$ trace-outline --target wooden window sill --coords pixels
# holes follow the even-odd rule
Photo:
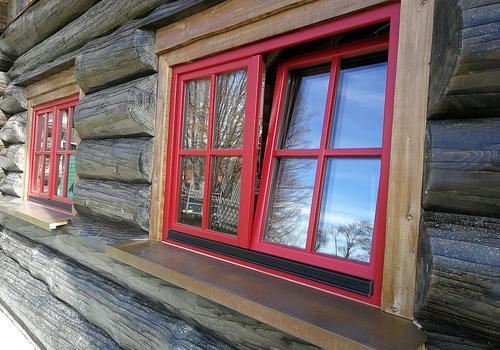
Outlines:
[[[20,200],[13,202],[0,203],[0,212],[10,215],[42,228],[49,231],[55,229],[59,226],[66,225],[70,220],[73,215],[53,209],[51,209],[36,203],[28,201],[22,201]]]
[[[106,246],[106,254],[116,259],[227,307],[326,349],[419,349],[425,342],[425,336],[411,321],[383,312],[377,308],[279,278],[167,244],[148,240],[134,240],[116,243]]]

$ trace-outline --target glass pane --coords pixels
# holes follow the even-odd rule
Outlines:
[[[366,60],[360,62],[351,60],[342,61],[339,76],[333,123],[333,132],[330,139],[330,148],[372,148],[381,147],[382,141],[386,80],[387,62],[382,62],[366,64]]]
[[[217,76],[214,128],[214,135],[213,144],[214,148],[222,148],[237,149],[242,147],[243,143],[243,135],[245,115],[245,110],[247,79],[247,73],[244,69],[240,71],[222,74]]]
[[[369,262],[377,199],[380,170],[380,159],[359,158],[355,159],[328,159],[326,168],[318,228],[315,245],[315,251],[321,253],[363,262]]]
[[[51,149],[52,137],[53,125],[54,123],[53,114],[54,113],[51,112],[47,113],[48,125],[46,129],[47,134],[46,137],[46,150],[50,150]]]
[[[239,219],[240,197],[241,171],[242,162],[240,157],[212,157],[212,169],[211,188],[209,229],[232,234],[237,234],[238,223]]]
[[[267,220],[264,235],[264,240],[268,242],[272,242],[305,249],[315,176],[317,159],[303,159],[283,158],[278,161],[277,169],[270,198]]]
[[[68,109],[64,109],[59,111],[59,138],[58,143],[59,141],[58,149],[61,150],[65,150],[67,145],[66,146],[67,140],[67,136],[68,114]]]
[[[180,196],[178,216],[178,222],[195,226],[201,227],[203,207],[203,200],[205,184],[205,157],[181,157],[180,184]]]
[[[41,179],[43,172],[43,156],[36,156],[35,161],[34,169],[35,173],[35,175],[33,187],[33,191],[40,192],[42,188],[41,183],[42,179]]]
[[[58,155],[56,159],[56,186],[53,191],[55,195],[60,196],[64,196],[63,189],[64,191],[64,177],[65,159],[65,155]]]
[[[71,132],[69,149],[72,150],[76,150],[78,142],[79,142],[79,138],[75,128],[74,127],[74,107],[70,107],[70,114],[69,123],[68,127]]]
[[[42,151],[44,150],[45,140],[45,130],[46,116],[47,115],[43,114],[39,116],[38,123],[37,127],[38,127],[37,133],[38,135],[37,149],[38,151]]]
[[[210,97],[210,78],[191,81],[186,84],[185,92],[185,96],[183,134],[183,142],[182,144],[184,149],[202,149],[206,148],[207,142],[207,130],[209,111]]]
[[[74,185],[75,167],[75,155],[68,155],[68,165],[67,186],[67,190],[66,197],[68,198],[72,198],[73,196]]]
[[[289,84],[288,102],[289,106],[287,108],[288,112],[284,122],[284,131],[283,148],[288,149],[314,149],[319,148],[324,117],[328,89],[330,65],[292,72]]]
[[[49,193],[48,186],[49,186],[50,172],[50,159],[49,157],[45,157],[44,160],[44,170],[43,184],[43,188],[42,192],[45,193]]]

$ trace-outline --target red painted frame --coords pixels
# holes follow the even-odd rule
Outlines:
[[[68,109],[67,124],[67,131],[73,122],[73,112],[80,95],[76,94],[69,97],[46,103],[33,108],[31,139],[30,162],[30,176],[28,196],[45,200],[47,203],[54,202],[71,205],[73,200],[67,197],[67,191],[69,167],[69,156],[74,155],[76,151],[70,149],[71,139],[71,132],[66,132],[66,144],[64,149],[59,148],[61,139],[60,120],[60,112],[65,109]],[[43,126],[45,139],[43,143],[43,150],[36,150],[41,142],[42,116],[47,116],[48,112],[52,114],[51,150],[46,150],[48,125],[47,117]],[[57,173],[58,160],[59,156],[64,156],[63,195],[59,196],[54,192],[59,179]],[[45,162],[43,163],[42,174],[38,174],[38,170],[36,162],[36,157],[42,157],[43,162],[48,158],[49,162],[48,185],[47,192],[43,191],[45,171]],[[40,178],[41,191],[36,188],[36,181],[39,176]]]
[[[167,149],[167,178],[164,197],[171,200],[165,200],[164,223],[164,240],[169,243],[239,265],[255,269],[306,285],[331,292],[380,307],[384,250],[390,149],[399,28],[400,3],[391,3],[349,16],[334,20],[276,37],[191,63],[174,67],[173,72],[171,95],[169,134]],[[266,268],[168,240],[168,230],[181,228],[180,232],[191,233],[174,224],[176,209],[172,202],[177,200],[177,194],[172,186],[176,183],[178,168],[175,163],[175,148],[179,134],[177,120],[184,90],[180,89],[181,75],[206,69],[207,75],[212,67],[257,55],[261,55],[271,51],[284,48],[385,21],[390,23],[389,36],[380,41],[366,40],[317,54],[337,61],[341,57],[387,48],[388,54],[385,107],[382,146],[376,149],[352,150],[342,149],[322,151],[321,157],[330,156],[346,156],[381,157],[381,169],[377,203],[375,229],[377,233],[373,236],[370,264],[337,262],[344,259],[326,258],[337,263],[333,267],[331,263],[321,263],[317,265],[361,277],[371,278],[374,282],[373,294],[367,297],[288,274]],[[260,242],[268,192],[260,191],[254,223],[250,222],[247,236],[240,242],[224,240],[208,235],[202,236],[237,245],[263,251],[270,252],[275,255],[279,255],[279,245]],[[282,71],[277,80],[270,124],[269,137],[265,153],[263,168],[263,187],[270,182],[271,153],[275,156],[285,155],[275,148],[276,125],[281,107],[274,103],[279,96],[283,96],[285,75]],[[293,248],[286,248],[288,257],[304,262],[311,263],[296,255]],[[315,191],[314,212],[318,212],[319,202],[318,191]],[[315,188],[321,188],[321,177],[316,176]],[[330,79],[329,94],[334,91],[334,79]],[[252,154],[252,162],[255,168],[257,153]],[[329,130],[323,130],[322,143],[325,144],[325,136]],[[294,63],[307,63],[307,59],[317,59],[317,57],[303,57],[304,62]],[[245,209],[253,218],[253,207]],[[308,151],[295,151],[304,157]],[[312,246],[312,235],[308,242],[308,249]],[[260,95],[255,104],[261,107]],[[260,116],[260,108],[255,115],[256,121]],[[328,110],[333,111],[333,99]],[[294,61],[289,61],[290,69]],[[253,232],[252,241],[248,241]],[[316,155],[321,155],[318,149]],[[334,69],[332,74],[337,74]],[[260,85],[255,88],[260,90]]]

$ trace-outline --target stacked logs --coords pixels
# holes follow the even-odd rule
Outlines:
[[[500,1],[452,0],[436,2],[430,84],[423,203],[424,213],[419,245],[416,316],[429,338],[429,348],[452,349],[458,348],[479,349],[500,348],[500,328],[498,288],[500,281],[500,149],[500,34]]]
[[[76,79],[81,88],[87,95],[81,99],[75,111],[75,128],[82,140],[77,150],[76,161],[76,172],[79,178],[74,195],[74,205],[77,211],[90,215],[95,215],[132,224],[144,230],[148,231],[153,143],[157,77],[155,73],[158,64],[154,49],[154,33],[128,25],[107,36],[88,43],[76,58]]]

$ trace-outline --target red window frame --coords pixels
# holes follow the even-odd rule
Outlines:
[[[67,197],[68,186],[69,162],[69,155],[75,155],[76,150],[71,150],[71,132],[68,132],[69,128],[73,123],[74,108],[77,104],[80,96],[76,94],[68,97],[33,107],[31,138],[30,165],[29,198],[35,200],[40,200],[45,204],[53,205],[60,209],[65,209],[71,211],[67,207],[72,205],[72,199]],[[52,118],[51,145],[50,150],[46,150],[47,143],[47,139],[44,140],[42,151],[36,148],[41,144],[42,130],[44,130],[43,137],[47,138],[48,123],[46,122],[41,125],[43,116],[47,116],[48,113],[52,113]],[[63,193],[61,197],[54,192],[59,178],[57,170],[59,156],[64,156]],[[66,142],[64,149],[59,149],[61,138],[61,121],[60,114],[63,109],[68,109],[67,123]],[[42,173],[38,175],[37,157],[42,157],[42,162],[47,158],[49,159],[48,184],[47,192],[43,191],[45,179],[45,164],[43,163]],[[41,191],[36,188],[36,184],[37,178],[40,178]],[[66,208],[61,208],[61,204],[66,206]]]
[[[169,133],[167,148],[167,178],[165,190],[164,233],[163,239],[168,243],[204,253],[221,259],[269,273],[300,283],[332,292],[375,305],[380,306],[385,235],[390,148],[399,26],[399,3],[392,3],[332,21],[266,40],[191,63],[174,67],[172,76]],[[287,61],[279,68],[262,171],[262,183],[256,207],[252,201],[241,204],[243,212],[249,213],[248,223],[242,237],[236,240],[192,229],[188,226],[176,223],[177,206],[173,203],[178,199],[177,185],[179,176],[178,149],[182,127],[183,83],[187,77],[201,77],[200,72],[209,75],[224,65],[247,59],[280,49],[300,44],[351,30],[386,21],[390,23],[389,37],[373,40],[364,40],[343,45],[332,50],[328,50]],[[270,185],[272,178],[272,158],[278,156],[314,156],[319,158],[314,188],[313,204],[311,215],[315,217],[314,223],[309,225],[309,232],[313,229],[317,221],[320,202],[319,193],[322,186],[322,176],[317,176],[324,172],[324,157],[360,157],[367,158],[376,157],[381,159],[380,176],[370,263],[363,263],[317,254],[310,253],[313,241],[313,235],[309,233],[306,252],[272,243],[262,242],[264,224]],[[284,99],[287,73],[290,69],[320,62],[333,62],[331,74],[336,78],[340,59],[377,51],[386,48],[388,57],[382,147],[371,149],[336,149],[330,150],[325,147],[331,126],[331,118],[326,118],[321,139],[322,148],[315,150],[280,150],[276,148],[276,142],[279,131],[279,118]],[[321,267],[374,281],[373,294],[367,297],[257,265],[168,240],[168,230],[174,230],[211,239]],[[333,111],[335,85],[336,79],[330,79],[328,91],[328,106],[325,116]],[[258,90],[254,99],[247,98],[247,104],[259,107],[255,111],[254,118],[256,122],[260,118],[261,94]],[[252,147],[253,154],[245,152],[245,156],[251,159],[254,171],[256,168],[257,152],[256,143]],[[259,80],[259,84],[253,88],[260,90],[263,82]],[[249,178],[255,179],[255,170]],[[256,140],[256,134],[251,137]],[[251,131],[256,133],[255,127]]]

